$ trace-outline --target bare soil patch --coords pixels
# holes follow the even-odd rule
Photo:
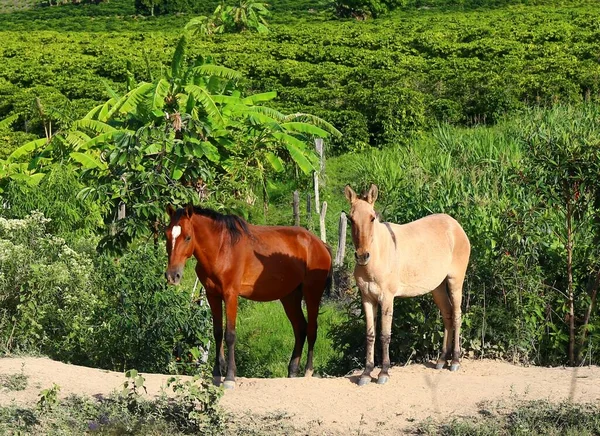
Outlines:
[[[260,379],[238,378],[236,390],[226,391],[220,403],[229,414],[237,429],[248,423],[247,433],[254,433],[262,427],[261,435],[280,431],[314,435],[363,434],[399,434],[410,431],[419,422],[429,417],[437,421],[476,415],[485,407],[508,407],[518,401],[528,400],[571,401],[585,403],[600,403],[600,367],[560,368],[522,367],[499,361],[483,360],[464,360],[461,369],[454,374],[446,370],[436,371],[427,365],[415,364],[391,369],[389,382],[385,385],[372,384],[362,387],[356,386],[357,374],[335,378]],[[107,396],[112,390],[120,390],[126,377],[121,373],[65,364],[48,358],[0,358],[0,375],[20,374],[23,363],[23,372],[28,378],[27,389],[20,391],[0,390],[0,405],[31,405],[37,401],[39,392],[55,383],[61,387],[60,397],[72,394],[91,396]],[[170,376],[159,374],[144,374],[149,396],[158,395]]]

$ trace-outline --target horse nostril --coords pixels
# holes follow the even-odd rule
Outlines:
[[[180,273],[176,273],[175,275],[175,279],[178,280],[181,278],[181,274]]]
[[[370,253],[366,253],[364,257],[365,259],[366,262],[370,257]]]
[[[357,252],[355,250],[354,255],[356,260],[357,259],[358,261],[359,256]]]

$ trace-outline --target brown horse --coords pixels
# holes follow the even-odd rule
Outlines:
[[[382,223],[373,208],[378,192],[376,185],[371,185],[370,190],[359,198],[349,185],[345,187],[345,194],[351,205],[350,219],[356,260],[354,275],[362,297],[363,309],[366,316],[366,367],[357,384],[364,385],[371,381],[371,373],[374,367],[374,350],[377,303],[382,307],[381,339],[383,350],[383,360],[377,383],[382,384],[387,382],[390,363],[389,354],[394,297],[412,297],[432,292],[434,301],[443,315],[444,335],[441,352],[435,368],[441,369],[445,366],[449,351],[449,345],[454,337],[451,371],[458,370],[460,363],[460,338],[462,289],[470,254],[470,244],[467,236],[458,222],[446,214],[434,214],[404,225]]]
[[[288,368],[288,377],[296,377],[305,340],[309,341],[305,377],[313,374],[313,350],[317,335],[317,318],[320,302],[325,289],[331,285],[332,269],[332,257],[329,248],[313,234],[300,227],[266,226],[250,225],[240,217],[221,214],[212,210],[189,206],[184,209],[175,210],[169,205],[170,224],[166,230],[168,261],[166,277],[170,284],[179,284],[186,260],[193,255],[197,259],[196,274],[206,290],[207,299],[212,312],[216,354],[213,376],[220,378],[227,366],[224,388],[234,388],[236,371],[234,352],[236,335],[235,330],[239,296],[256,301],[269,301],[280,299],[294,330],[295,344]],[[225,303],[226,327],[225,339],[228,349],[228,363],[225,363],[223,344],[223,302]],[[303,315],[302,304],[303,297],[306,303],[308,323]]]

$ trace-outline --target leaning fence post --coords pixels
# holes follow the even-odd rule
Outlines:
[[[339,223],[338,234],[338,243],[335,260],[334,266],[339,267],[343,264],[344,256],[345,256],[346,236],[347,220],[345,212],[341,212]]]
[[[299,202],[299,194],[297,190],[293,192],[293,205],[294,225],[299,227],[300,223]]]
[[[326,235],[325,218],[327,210],[327,203],[325,200],[322,205],[322,208],[320,214],[320,236],[322,241],[326,243]]]

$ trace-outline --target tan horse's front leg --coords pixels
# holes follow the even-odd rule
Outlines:
[[[378,377],[377,384],[385,384],[389,378],[389,373],[388,373],[390,365],[389,349],[391,338],[391,332],[393,315],[394,297],[386,294],[381,302],[382,311],[381,316],[382,317],[381,338],[383,356],[382,367]]]
[[[376,317],[377,309],[377,303],[365,295],[365,293],[361,292],[364,313],[366,318],[366,365],[364,370],[358,381],[358,385],[361,386],[365,385],[371,382],[371,373],[374,368],[374,353]]]

